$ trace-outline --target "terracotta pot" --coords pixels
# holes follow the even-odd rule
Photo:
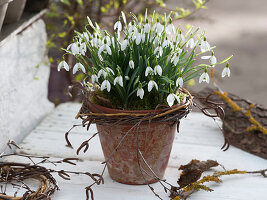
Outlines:
[[[8,5],[8,3],[12,0],[0,0],[0,32],[3,24],[3,23],[6,13],[6,12]]]
[[[111,157],[107,164],[109,174],[112,179],[118,182],[126,184],[133,184],[137,185],[149,183],[153,183],[158,181],[141,158],[139,154],[139,163],[138,165],[137,148],[137,131],[138,133],[138,146],[144,158],[149,166],[157,176],[158,178],[162,179],[164,175],[168,162],[177,128],[177,124],[164,123],[160,122],[143,122],[138,129],[136,128],[129,132],[116,152]],[[125,134],[132,128],[134,124],[122,124],[116,125],[96,124],[98,130],[101,144],[106,161],[108,159]],[[154,110],[134,111],[119,110],[107,108],[94,104],[90,104],[90,108],[92,112],[101,113],[145,113],[154,112]],[[148,174],[140,172],[140,165]]]
[[[5,24],[17,22],[20,18],[23,12],[25,6],[26,0],[14,0],[10,3],[9,3],[4,22]]]

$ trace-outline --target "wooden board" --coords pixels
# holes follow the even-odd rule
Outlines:
[[[170,183],[175,183],[180,175],[177,169],[181,164],[185,164],[192,159],[198,159],[202,160],[213,159],[224,165],[226,169],[253,170],[257,170],[267,168],[267,160],[258,157],[243,151],[234,147],[230,147],[228,151],[224,152],[220,149],[224,141],[216,122],[200,113],[190,113],[187,118],[181,120],[180,133],[177,133],[174,143],[168,167],[166,172],[165,177]],[[54,159],[70,157],[77,157],[81,159],[75,167],[69,165],[47,166],[51,168],[81,171],[87,171],[100,173],[103,166],[99,163],[104,160],[98,137],[93,139],[90,148],[86,154],[76,155],[74,149],[67,148],[65,145],[64,134],[74,124],[79,124],[81,120],[75,120],[74,118],[81,105],[76,103],[66,103],[60,105],[35,128],[24,140],[20,145],[21,150],[17,150],[18,153],[25,153],[35,155],[50,156]],[[200,191],[194,194],[189,198],[192,200],[218,200],[267,199],[267,179],[257,175],[235,175],[228,177],[223,177],[223,184],[209,184],[215,191],[209,192]],[[111,180],[106,172],[104,176],[105,180],[105,184],[94,188],[96,200],[108,199],[111,200],[152,200],[157,199],[152,193],[147,186],[132,186],[120,184]],[[75,176],[69,181],[63,180],[57,176],[55,176],[59,184],[60,190],[54,194],[52,199],[59,200],[64,200],[85,199],[85,193],[84,188],[90,183],[88,177]],[[97,130],[93,124],[88,132],[83,128],[75,128],[70,135],[70,139],[76,149],[81,142],[90,137]],[[164,193],[159,184],[152,184],[156,191],[161,195],[163,199],[169,199],[167,194]],[[16,159],[10,157],[9,161]],[[216,170],[222,170],[219,166]]]

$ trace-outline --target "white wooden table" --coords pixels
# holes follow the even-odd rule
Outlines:
[[[80,104],[74,103],[66,103],[60,105],[48,116],[43,120],[39,126],[28,135],[20,145],[21,149],[16,152],[42,156],[48,156],[56,160],[68,157],[77,157],[81,159],[75,167],[67,164],[61,164],[57,166],[49,165],[45,167],[56,169],[62,169],[76,171],[85,171],[101,173],[103,167],[100,163],[104,160],[98,137],[95,137],[92,141],[89,150],[84,154],[76,155],[76,150],[83,141],[89,138],[92,134],[96,132],[96,128],[93,124],[88,132],[83,128],[79,127],[74,129],[71,133],[69,137],[75,149],[66,148],[64,137],[65,133],[72,125],[82,123],[74,118],[80,107]],[[223,165],[228,170],[232,169],[247,170],[253,171],[267,168],[267,160],[258,157],[231,146],[228,151],[224,152],[220,149],[224,141],[223,137],[218,127],[214,121],[200,113],[190,113],[187,118],[181,120],[180,132],[176,135],[168,167],[166,171],[165,178],[174,185],[178,179],[179,175],[178,167],[182,164],[186,164],[193,159],[205,160],[210,159],[216,160]],[[237,200],[252,199],[263,200],[267,199],[267,179],[259,175],[234,175],[222,177],[223,183],[219,184],[207,184],[215,190],[211,192],[200,191],[193,194],[189,199],[194,200]],[[157,199],[152,193],[147,186],[131,186],[117,183],[110,179],[106,170],[104,176],[105,184],[94,187],[95,200],[138,200],[152,200]],[[73,175],[70,181],[61,179],[58,175],[54,174],[60,188],[52,197],[52,199],[59,200],[81,200],[85,199],[85,192],[84,188],[90,184],[90,178],[83,176]],[[152,185],[156,192],[160,194],[163,199],[169,199],[168,194],[165,193],[158,183]],[[10,161],[15,159],[17,161],[26,161],[20,158],[9,158]],[[219,166],[216,170],[223,170]]]

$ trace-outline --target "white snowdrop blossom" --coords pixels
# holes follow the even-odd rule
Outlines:
[[[109,36],[105,36],[102,40],[102,44],[107,44],[109,47],[111,44],[111,40]]]
[[[101,69],[98,71],[98,75],[97,75],[99,79],[101,76],[102,74],[104,78],[106,78],[107,74],[107,72],[105,70]]]
[[[171,63],[172,63],[176,66],[179,61],[180,51],[176,53],[175,53],[171,59]]]
[[[69,45],[68,44],[67,50],[69,50],[75,55],[80,54],[80,49],[77,42],[73,43]]]
[[[151,73],[152,75],[154,71],[153,70],[149,65],[146,69],[145,74],[145,76],[147,76]]]
[[[222,74],[221,76],[224,77],[227,75],[229,78],[230,76],[230,70],[228,66],[227,66],[223,69]]]
[[[125,80],[130,80],[129,76],[125,76]]]
[[[106,70],[114,75],[115,75],[113,70],[111,68],[107,67],[106,66]]]
[[[142,38],[142,34],[141,33],[137,33],[135,41],[138,46],[141,42]]]
[[[122,88],[123,86],[123,79],[121,75],[117,76],[114,80],[114,85],[116,85],[118,83]]]
[[[177,41],[176,39],[177,43],[177,44],[182,43],[186,42],[185,41],[185,38],[183,34],[182,35],[181,33],[177,35]]]
[[[141,36],[142,42],[145,42],[146,38],[145,32],[144,34],[143,32]],[[149,39],[149,35],[147,35],[148,40]]]
[[[89,34],[91,33],[88,32],[84,32],[83,35],[84,37],[87,42],[91,40],[88,38],[90,38]]]
[[[130,59],[129,64],[130,69],[134,69],[134,62],[135,61],[131,60]]]
[[[201,59],[209,59],[210,64],[213,66],[217,63],[217,60],[215,56],[213,55],[211,56],[202,56]]]
[[[117,21],[114,25],[114,30],[118,29],[119,33],[122,29],[122,25],[120,21]]]
[[[144,26],[144,31],[145,33],[149,33],[150,31],[150,27],[149,23],[146,23]]]
[[[156,65],[154,69],[154,74],[156,75],[157,74],[161,76],[162,74],[162,69],[160,65]]]
[[[98,82],[98,76],[94,74],[91,76],[91,81],[94,85],[94,83]]]
[[[111,85],[109,81],[108,80],[104,80],[101,85],[101,89],[100,87],[101,91],[102,91],[106,89],[109,93],[111,89]]]
[[[104,44],[99,48],[98,55],[101,55],[102,52],[107,53],[110,55],[112,54],[111,49],[107,44]]]
[[[142,88],[138,88],[137,93],[137,98],[139,95],[140,99],[143,99],[144,93],[144,89]]]
[[[148,92],[150,92],[153,88],[153,87],[157,88],[155,89],[158,90],[158,86],[156,82],[154,80],[150,80],[148,84]]]
[[[164,26],[158,22],[154,24],[152,28],[154,32],[155,30],[157,33],[157,34],[161,35],[162,31],[163,33],[164,27]]]
[[[154,50],[154,54],[158,54],[156,53],[159,52],[159,56],[161,57],[163,53],[163,51],[162,47],[159,46],[155,48],[157,49]]]
[[[123,51],[127,48],[128,42],[128,40],[127,39],[123,40],[123,42],[121,44],[121,50]]]
[[[170,107],[173,106],[173,105],[175,101],[175,99],[178,103],[179,104],[180,103],[180,99],[179,98],[176,94],[171,93],[167,96],[167,100],[168,104]]]
[[[79,48],[79,54],[83,55],[84,56],[86,52],[86,44],[84,43],[80,43],[78,44]]]
[[[80,70],[84,73],[86,73],[85,67],[80,63],[76,63],[73,68],[73,74],[77,73],[78,70]]]
[[[94,47],[98,48],[102,45],[102,41],[98,38],[96,37],[91,40],[91,45]]]
[[[170,47],[173,51],[174,48],[173,43],[171,41],[167,40],[165,40],[162,45],[162,49],[163,48],[170,46]]]
[[[67,71],[69,71],[69,66],[66,61],[61,61],[58,65],[58,69],[57,67],[58,71],[62,70],[60,69],[63,68]]]
[[[201,52],[210,51],[211,49],[210,50],[210,45],[206,40],[202,40],[200,46]]]
[[[176,81],[176,87],[182,87],[183,85],[183,78],[182,77],[178,77]]]
[[[186,44],[186,47],[190,47],[191,49],[194,48],[196,43],[195,43],[193,38],[190,38]]]
[[[210,80],[209,76],[207,72],[206,72],[202,73],[202,74],[199,79],[199,83],[205,82],[208,83],[210,82]]]
[[[168,35],[174,33],[175,33],[175,28],[173,24],[169,24],[166,28],[166,32]]]
[[[133,38],[137,35],[138,31],[136,27],[136,26],[131,24],[130,26],[129,24],[128,33],[131,38]]]

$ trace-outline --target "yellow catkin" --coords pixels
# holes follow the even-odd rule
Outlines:
[[[234,169],[232,170],[220,172],[215,172],[214,175],[215,176],[232,175],[233,174],[245,174],[248,172],[246,171],[240,171],[236,169]]]
[[[180,200],[180,198],[181,197],[177,196],[176,197],[171,200]]]

